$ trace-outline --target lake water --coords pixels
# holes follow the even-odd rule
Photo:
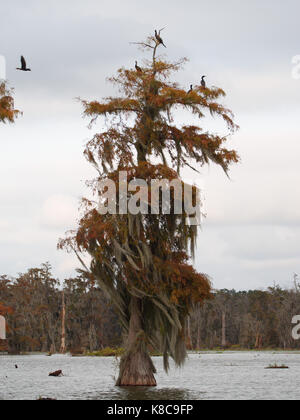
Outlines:
[[[244,352],[227,352],[223,353],[205,353],[189,355],[186,365],[181,369],[172,368],[168,375],[163,371],[162,358],[153,358],[158,372],[157,376],[158,388],[119,388],[114,386],[114,378],[117,374],[117,364],[115,358],[96,358],[86,357],[80,358],[56,355],[49,357],[44,355],[32,356],[0,356],[0,400],[14,400],[18,399],[35,400],[41,396],[59,399],[84,400],[192,400],[265,399],[278,400],[282,399],[295,400],[300,399],[300,353]],[[287,365],[291,369],[283,370],[264,370],[267,366],[274,363]],[[62,369],[65,376],[58,378],[48,377],[49,372]]]

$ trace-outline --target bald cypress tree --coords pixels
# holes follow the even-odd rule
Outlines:
[[[211,296],[211,285],[207,275],[196,272],[190,263],[194,252],[198,227],[189,222],[192,215],[183,209],[180,215],[175,209],[176,198],[173,188],[170,192],[170,215],[163,211],[163,199],[159,200],[157,215],[150,211],[137,214],[99,214],[96,201],[83,200],[84,210],[77,229],[59,242],[59,247],[75,251],[81,260],[80,253],[87,252],[91,257],[90,271],[114,304],[124,330],[126,351],[121,360],[117,386],[156,386],[155,369],[149,354],[149,349],[154,349],[163,353],[165,370],[169,369],[169,356],[179,366],[183,364],[186,356],[186,321],[194,306]],[[120,96],[107,98],[101,101],[82,101],[85,116],[90,117],[93,124],[100,117],[105,118],[108,129],[96,134],[86,145],[85,156],[97,171],[97,178],[88,184],[97,195],[97,183],[102,180],[112,179],[116,186],[116,209],[120,211],[122,198],[119,176],[120,171],[126,172],[128,182],[141,179],[150,186],[152,180],[179,181],[184,189],[186,185],[180,177],[180,169],[184,167],[198,168],[211,162],[221,166],[227,174],[230,164],[239,161],[235,150],[228,150],[224,145],[226,138],[203,131],[199,126],[177,126],[174,119],[174,110],[180,107],[191,112],[200,121],[207,110],[211,115],[221,117],[233,133],[237,128],[233,121],[232,113],[217,101],[226,94],[221,89],[196,86],[189,94],[175,82],[171,82],[171,76],[183,67],[186,58],[173,63],[162,60],[158,55],[159,42],[155,37],[150,37],[139,45],[151,53],[151,58],[142,68],[128,69],[122,68],[109,80],[119,88]],[[151,194],[143,196],[143,208],[151,209]],[[192,203],[196,203],[197,189],[192,187]],[[129,201],[133,193],[128,191],[124,200]]]

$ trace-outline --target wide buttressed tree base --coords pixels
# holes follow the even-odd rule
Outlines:
[[[207,275],[196,272],[190,262],[195,250],[197,227],[190,223],[190,216],[183,208],[181,214],[174,210],[177,198],[171,189],[171,214],[164,214],[162,199],[158,204],[159,210],[156,215],[151,213],[151,194],[141,195],[139,201],[142,211],[137,214],[100,214],[97,209],[97,201],[83,199],[83,212],[78,229],[59,242],[59,247],[74,251],[82,262],[81,252],[86,252],[93,258],[88,269],[93,275],[114,304],[124,331],[126,351],[121,360],[117,386],[156,386],[155,369],[148,351],[153,350],[163,353],[165,371],[169,370],[169,356],[181,367],[186,357],[186,321],[194,306],[211,297],[211,285]],[[191,112],[198,119],[204,118],[206,110],[213,116],[221,116],[232,133],[238,128],[233,121],[232,113],[217,101],[226,94],[220,88],[197,86],[188,93],[170,79],[172,74],[182,68],[185,58],[176,63],[167,62],[156,56],[161,44],[151,36],[141,47],[152,52],[152,59],[141,68],[119,70],[117,75],[109,80],[119,87],[121,96],[108,98],[102,101],[82,101],[85,115],[92,118],[91,124],[102,116],[106,118],[107,130],[97,134],[86,145],[85,156],[98,172],[98,178],[88,183],[97,197],[97,182],[109,179],[114,181],[116,188],[116,209],[121,208],[119,172],[127,173],[127,182],[142,178],[150,186],[152,180],[176,180],[182,184],[182,192],[186,186],[180,177],[180,168],[189,167],[195,170],[211,162],[221,166],[227,174],[230,164],[239,161],[236,152],[223,147],[228,138],[205,132],[198,126],[179,126],[174,123],[173,111],[180,107]],[[125,198],[127,204],[138,191],[138,187],[136,191],[128,191]],[[196,204],[197,190],[193,186],[192,204]]]

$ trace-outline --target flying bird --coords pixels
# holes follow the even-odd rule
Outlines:
[[[202,76],[201,82],[201,86],[204,88],[206,88],[206,83],[204,79],[205,78],[208,76]]]
[[[193,85],[190,85],[190,91],[189,89],[188,93],[189,95],[192,91],[193,93]]]
[[[22,55],[21,58],[21,68],[17,68],[17,70],[24,71],[31,71],[31,69],[27,68],[27,66],[25,58]]]
[[[142,70],[140,66],[139,68],[137,61],[135,63],[135,68],[137,72],[142,72]]]
[[[164,43],[160,35],[158,33],[156,29],[155,31],[155,37],[159,45],[161,44],[166,48],[167,48]]]

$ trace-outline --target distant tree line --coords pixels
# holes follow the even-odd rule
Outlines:
[[[120,346],[122,339],[118,321],[108,301],[92,279],[79,272],[77,277],[66,279],[62,284],[51,274],[51,266],[47,263],[38,268],[33,268],[15,278],[11,278],[5,275],[0,276],[0,302],[4,307],[9,308],[9,312],[2,310],[2,314],[6,317],[8,326],[7,337],[7,343],[2,342],[2,347],[8,347],[9,352],[15,354],[22,352],[49,352],[54,353],[60,351],[62,324],[62,287],[64,291],[66,314],[65,324],[66,328],[66,340],[67,350],[77,353],[86,350],[92,351],[109,346]]]
[[[51,265],[47,263],[38,268],[32,268],[14,278],[4,275],[0,276],[0,313],[6,317],[8,327],[7,336],[8,340],[0,342],[0,351],[7,350],[14,355],[23,352],[59,352],[61,344],[62,320],[62,290],[64,290],[64,298],[66,310],[65,326],[66,332],[66,349],[72,353],[96,350],[107,347],[122,347],[123,339],[120,325],[109,301],[97,285],[94,279],[79,271],[77,277],[66,279],[62,284],[52,276]],[[300,314],[300,292],[295,284],[294,290],[284,290],[279,287],[272,287],[265,291],[258,290],[250,291],[221,290],[214,293],[213,298],[195,309],[186,326],[186,339],[189,349],[211,349],[219,347],[254,349],[276,348],[289,349],[300,349],[300,342],[292,339],[292,317]]]
[[[278,286],[264,290],[238,291],[233,290],[222,290],[214,292],[214,299],[207,301],[196,309],[190,322],[191,347],[195,348],[238,347],[249,349],[264,349],[268,348],[295,349],[300,348],[300,342],[293,339],[292,334],[293,327],[292,318],[296,315],[300,315],[300,293],[297,286],[292,290],[284,290]]]

